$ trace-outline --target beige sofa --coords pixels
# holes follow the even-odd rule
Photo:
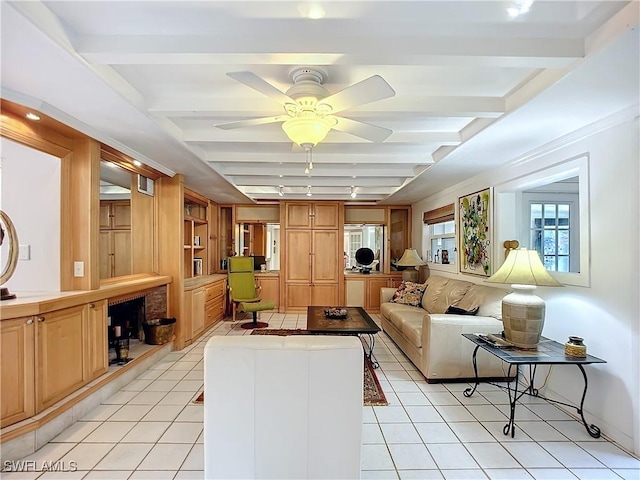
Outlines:
[[[509,291],[480,284],[432,275],[426,281],[427,286],[420,307],[390,302],[396,290],[395,288],[381,288],[381,314],[382,328],[402,350],[422,373],[430,383],[453,379],[472,379],[474,375],[472,360],[474,344],[462,336],[463,333],[494,333],[501,332],[503,328],[501,318],[501,300]],[[477,356],[478,373],[480,377],[503,378],[507,376],[507,366],[494,356],[480,349]],[[480,307],[476,315],[444,314],[450,305],[468,310]]]

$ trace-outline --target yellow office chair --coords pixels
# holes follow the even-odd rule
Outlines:
[[[271,310],[275,308],[274,302],[269,300],[262,300],[259,295],[260,287],[256,284],[254,272],[254,259],[251,257],[230,257],[228,260],[228,277],[229,299],[232,305],[232,318],[235,323],[236,312],[251,312],[253,316],[253,321],[248,323],[240,324],[242,328],[250,329],[255,328],[265,328],[269,324],[265,322],[258,322],[257,316],[259,311],[267,310]]]

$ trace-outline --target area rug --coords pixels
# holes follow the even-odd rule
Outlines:
[[[388,402],[382,389],[374,369],[369,359],[365,357],[364,368],[363,406],[387,406]],[[262,329],[262,330],[253,330],[252,335],[277,335],[281,336],[296,335],[306,335],[310,333],[306,330],[296,329]],[[204,404],[204,392],[201,392],[193,402],[195,404]]]

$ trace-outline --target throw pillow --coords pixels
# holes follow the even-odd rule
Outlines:
[[[414,306],[420,306],[424,292],[426,288],[426,284],[421,284],[407,281],[403,281],[394,294],[390,302]]]
[[[445,314],[472,315],[474,316],[478,313],[479,309],[479,305],[474,308],[470,310],[466,310],[462,308],[451,305],[448,308],[445,312]]]

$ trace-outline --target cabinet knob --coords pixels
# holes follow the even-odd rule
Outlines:
[[[45,317],[43,316],[38,316],[37,318],[38,322],[43,322],[45,321]]]
[[[29,325],[33,324],[33,318],[29,318],[26,322],[27,325]]]
[[[89,308],[93,309],[95,308],[95,304],[93,303],[89,303]]]

